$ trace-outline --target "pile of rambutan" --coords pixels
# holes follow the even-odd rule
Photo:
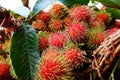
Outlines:
[[[39,50],[41,55],[40,62],[37,66],[38,66],[39,70],[36,76],[37,80],[80,80],[81,74],[83,72],[91,65],[93,57],[92,55],[94,50],[96,50],[99,46],[105,39],[107,37],[112,35],[117,32],[120,28],[120,20],[116,20],[112,17],[111,13],[107,12],[105,9],[103,10],[96,9],[94,5],[94,7],[90,7],[86,5],[74,5],[73,7],[69,8],[62,4],[57,3],[53,4],[53,5],[49,11],[46,11],[42,10],[31,19],[32,23],[31,24],[32,26],[35,30],[37,34]],[[11,76],[16,78],[17,77],[12,66],[12,63],[7,64],[9,63],[5,60],[9,59],[10,43],[12,42],[9,42],[11,38],[10,30],[8,28],[5,32],[5,30],[0,30],[0,80],[10,80]],[[88,63],[87,62],[87,60],[91,60]],[[10,34],[7,37],[6,34]],[[86,65],[86,63],[87,64],[87,68]],[[84,79],[87,80],[89,79]]]
[[[61,4],[53,4],[52,8],[47,12],[43,11],[39,12],[36,17],[36,21],[35,19],[32,24],[37,33],[38,33],[39,45],[40,52],[42,53],[40,61],[39,70],[39,75],[41,80],[76,80],[78,76],[76,76],[78,72],[81,73],[82,73],[81,67],[83,70],[83,67],[86,60],[87,54],[92,51],[96,49],[106,37],[111,35],[115,33],[120,27],[117,26],[120,26],[119,22],[116,22],[115,25],[110,26],[112,19],[111,14],[109,13],[105,10],[97,10],[88,6],[82,5],[76,5],[71,8],[68,8]]]

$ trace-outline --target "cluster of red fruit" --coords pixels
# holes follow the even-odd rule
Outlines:
[[[54,4],[53,6],[48,12],[42,11],[36,16],[36,20],[34,21],[33,21],[32,25],[36,31],[37,33],[38,31],[39,46],[40,52],[42,52],[39,75],[41,80],[70,80],[74,78],[71,73],[72,73],[73,69],[79,66],[81,66],[84,60],[84,50],[88,49],[91,50],[96,49],[100,44],[106,37],[115,33],[120,27],[119,21],[116,21],[114,25],[113,26],[109,26],[110,23],[112,19],[111,14],[109,13],[105,10],[94,10],[94,9],[87,6],[82,5],[77,5],[69,9],[63,5],[59,4]],[[84,49],[80,48],[79,44],[84,44]]]
[[[9,75],[10,66],[6,63],[6,62],[3,57],[0,56],[0,80],[8,80],[9,78],[10,73]]]

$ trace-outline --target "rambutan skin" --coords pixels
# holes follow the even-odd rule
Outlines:
[[[51,22],[49,24],[49,26],[50,30],[54,32],[54,31],[58,31],[63,29],[62,21],[57,19],[55,19],[51,20]]]
[[[38,39],[39,43],[39,47],[40,51],[46,50],[48,47],[49,46],[49,42],[47,38],[43,37],[42,37]]]
[[[90,23],[90,28],[101,28],[105,29],[106,27],[104,23],[104,22],[99,19],[94,19],[96,20],[92,20],[94,21]]]
[[[2,50],[2,44],[0,44],[0,50]]]
[[[55,34],[51,34],[50,37],[50,41],[49,41],[51,46],[53,47],[62,48],[65,44],[67,40],[66,36],[64,34],[60,33],[53,33]]]
[[[40,71],[39,72],[41,80],[65,80],[63,79],[68,80],[70,79],[67,79],[68,74],[70,71],[71,70],[64,57],[59,53],[58,52],[58,51],[51,49],[53,50],[49,50],[43,54],[42,59],[40,66]],[[71,77],[70,75],[69,77]]]
[[[120,20],[116,20],[115,22],[115,26],[119,27],[120,29]]]
[[[120,28],[115,26],[116,27],[111,27],[113,28],[109,29],[106,31],[107,35],[108,36],[113,34],[119,30]]]
[[[67,58],[69,62],[69,64],[73,67],[75,67],[81,65],[83,61],[83,55],[82,51],[79,50],[75,48],[71,48],[67,50],[64,52],[65,59],[66,58]]]
[[[45,31],[46,29],[46,25],[43,21],[39,20],[37,21],[33,21],[32,25],[35,30],[40,30]]]
[[[104,40],[105,36],[103,33],[96,33],[95,35],[94,33],[94,38],[92,38],[94,39],[90,38],[90,42],[94,43],[96,45],[100,45],[100,43]]]
[[[0,63],[0,76],[8,76],[9,75],[9,71],[10,67],[8,64],[4,63]]]
[[[105,11],[107,10],[103,10],[99,11],[96,15],[96,19],[102,20],[105,24],[111,21],[112,17],[111,19],[111,14],[107,12]]]
[[[106,31],[105,33],[104,29],[100,28],[92,28],[94,29],[89,29],[87,34],[88,40],[88,44],[91,44],[91,46],[99,46],[101,42],[105,39],[106,35]]]
[[[97,19],[101,19],[102,21],[106,23],[108,20],[108,16],[102,13],[97,15]]]
[[[38,19],[44,21],[48,21],[50,18],[50,14],[46,12],[42,11],[37,15],[37,17]]]
[[[74,22],[73,24],[72,22],[72,24],[68,26],[67,31],[67,33],[71,41],[77,43],[83,42],[83,40],[86,34],[87,30],[86,26],[85,26],[81,23]]]
[[[77,20],[83,20],[89,22],[92,20],[92,11],[86,6],[76,6],[72,8],[72,10],[71,8],[69,12],[70,16]]]
[[[66,14],[67,9],[64,5],[58,4],[54,4],[50,10],[49,9],[49,13],[52,17],[53,18],[58,18],[56,19],[60,18],[59,19],[65,16]]]
[[[62,5],[58,4],[54,4],[56,5],[53,5],[52,10],[54,14],[60,14],[60,12],[63,8]]]
[[[68,16],[64,18],[63,23],[66,27],[67,26],[71,24],[73,19],[69,16]]]

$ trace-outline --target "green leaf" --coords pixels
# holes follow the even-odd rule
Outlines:
[[[94,0],[92,1],[97,1],[102,3],[104,5],[110,7],[120,8],[120,0]]]
[[[33,9],[32,14],[34,15],[38,13],[38,12],[52,4],[52,2],[55,0],[37,0],[37,1],[34,6]]]
[[[76,4],[88,4],[89,0],[39,0],[35,3],[32,13],[33,15],[37,14],[39,11],[45,8],[50,5],[55,1],[59,1],[66,5],[66,6],[70,7]]]
[[[115,8],[109,8],[109,6],[106,10],[111,13],[112,17],[116,19],[120,19],[120,10]]]
[[[66,6],[70,7],[76,4],[88,4],[89,0],[57,0],[59,1],[66,5]]]
[[[12,64],[16,74],[20,80],[35,80],[35,72],[38,71],[37,67],[36,67],[39,62],[39,58],[40,58],[39,54],[38,45],[38,41],[37,36],[33,28],[28,24],[24,23],[23,22],[13,35],[12,40],[11,48],[10,53],[10,57],[12,61]]]

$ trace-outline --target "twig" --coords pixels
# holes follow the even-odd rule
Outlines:
[[[120,61],[120,58],[115,65],[110,75],[109,80],[111,80],[111,78],[112,78],[115,71]]]
[[[0,27],[2,27],[6,19],[5,17],[0,25]]]

